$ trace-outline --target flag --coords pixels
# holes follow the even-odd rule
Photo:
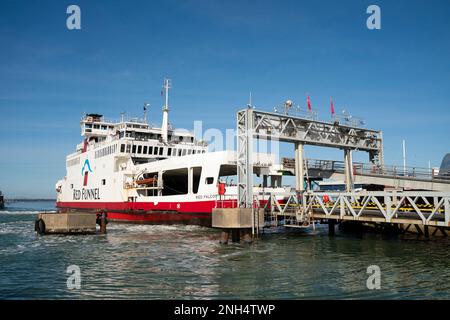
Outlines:
[[[312,110],[310,99],[310,97],[308,94],[307,99],[307,106],[309,111],[311,112]]]
[[[336,115],[335,114],[334,104],[332,98],[330,98],[330,108],[332,116]]]

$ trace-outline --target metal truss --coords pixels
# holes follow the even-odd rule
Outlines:
[[[434,192],[398,192],[394,191],[382,192],[359,192],[337,193],[318,193],[311,192],[303,194],[303,207],[307,210],[313,210],[315,218],[322,214],[323,218],[343,220],[353,220],[379,222],[394,223],[405,223],[423,225],[429,225],[445,227],[450,227],[450,193]]]
[[[380,131],[370,130],[365,128],[342,125],[337,121],[333,123],[323,122],[312,119],[255,110],[250,106],[246,109],[238,111],[237,116],[237,162],[238,184],[238,207],[252,207],[253,191],[253,138],[289,142],[305,145],[314,145],[335,148],[344,149],[349,163],[347,171],[349,175],[348,182],[350,190],[351,175],[350,168],[352,168],[350,150],[356,150],[369,152],[370,161],[378,165],[383,165],[383,150],[382,135]],[[299,163],[303,163],[303,159],[299,159]]]
[[[301,203],[295,200],[296,194],[286,194],[286,202],[280,203],[274,195],[269,195],[269,201],[265,208],[267,214],[274,216],[293,217],[301,221],[305,216],[312,215],[313,219],[351,220],[365,222],[423,225],[446,227],[450,227],[450,193],[436,192],[407,192],[390,191],[386,192],[355,192],[341,193],[307,192],[303,194]]]
[[[253,208],[253,165],[252,161],[253,151],[253,136],[252,131],[253,109],[249,108],[248,109],[237,112],[237,165],[238,187],[238,206],[242,208]]]
[[[382,132],[359,127],[355,127],[341,124],[337,121],[332,123],[319,121],[313,119],[303,118],[282,114],[253,110],[252,129],[256,137],[266,139],[270,139],[288,142],[299,142],[308,145],[312,145],[335,148],[365,151],[370,153],[370,161],[379,164],[383,164],[383,151]]]

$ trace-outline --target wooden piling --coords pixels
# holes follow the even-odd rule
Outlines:
[[[232,242],[240,242],[240,230],[238,229],[232,229],[231,232]]]
[[[100,216],[100,233],[105,234],[106,234],[106,230],[107,218],[106,212],[102,212]]]
[[[228,244],[229,239],[230,231],[229,229],[223,229],[221,232],[221,236],[220,243],[223,244]]]
[[[328,220],[328,225],[329,229],[328,232],[329,236],[334,236],[335,234],[335,221],[331,219]]]

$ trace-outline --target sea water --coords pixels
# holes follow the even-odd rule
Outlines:
[[[317,225],[316,230],[287,230],[280,228],[266,232],[251,244],[219,244],[220,233],[216,230],[195,226],[183,226],[141,225],[118,223],[108,223],[107,235],[54,235],[38,236],[34,230],[34,222],[38,212],[55,210],[53,202],[18,202],[8,203],[5,210],[0,211],[0,299],[331,299],[450,299],[450,241],[445,238],[426,240],[415,237],[352,234],[339,232],[333,237],[328,236],[327,225]],[[380,289],[368,289],[368,280],[371,275],[369,266],[378,266],[380,271]],[[79,289],[70,286],[71,266],[77,266],[80,271]]]

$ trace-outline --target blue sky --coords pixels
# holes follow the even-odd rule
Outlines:
[[[98,112],[114,119],[123,111],[136,115],[140,114],[144,102],[151,103],[150,121],[160,124],[162,102],[160,91],[163,77],[171,77],[174,86],[170,119],[176,127],[193,128],[193,120],[204,120],[204,128],[234,128],[236,111],[247,103],[249,90],[257,107],[269,110],[289,98],[304,106],[307,92],[321,119],[329,120],[329,97],[333,97],[338,113],[344,108],[354,115],[366,119],[368,127],[383,130],[386,164],[402,164],[401,141],[406,138],[408,150],[408,165],[427,167],[429,159],[434,167],[439,165],[444,153],[450,152],[450,23],[448,19],[450,5],[449,1],[210,1],[43,1],[1,0],[0,5],[0,146],[0,187],[9,197],[54,197],[54,183],[65,174],[65,157],[80,141],[79,120],[83,112]],[[381,6],[382,30],[366,29],[366,9],[371,3]],[[75,3],[81,7],[81,30],[66,29],[66,7]],[[309,147],[306,155],[311,158],[342,159],[341,152]],[[355,160],[368,160],[365,154],[357,154]]]

